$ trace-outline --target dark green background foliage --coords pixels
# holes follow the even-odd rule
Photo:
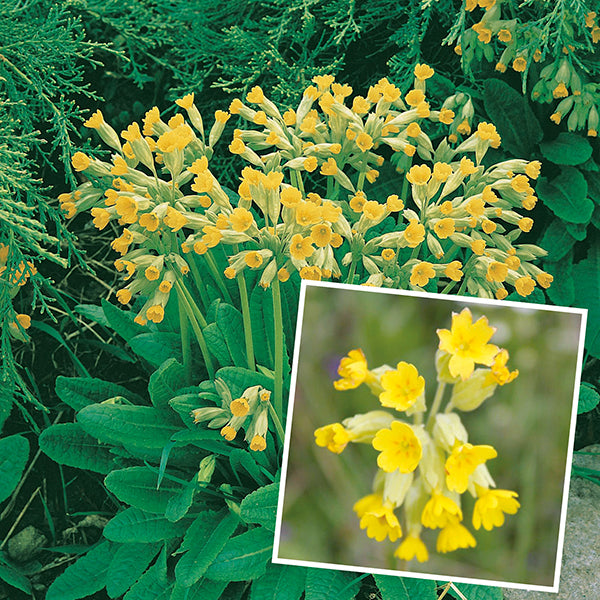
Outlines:
[[[352,509],[354,502],[369,493],[376,468],[376,452],[366,444],[351,444],[338,456],[314,445],[314,429],[381,406],[365,386],[344,392],[335,391],[332,384],[340,358],[356,347],[362,349],[371,368],[405,361],[414,364],[424,379],[428,407],[437,386],[434,354],[440,342],[435,329],[450,327],[452,312],[460,312],[465,304],[444,300],[323,287],[307,286],[303,317],[279,557],[368,567],[399,568],[390,556],[399,543],[379,543],[365,536]],[[472,304],[473,321],[484,314],[497,330],[491,341],[510,351],[509,367],[521,372],[515,381],[501,388],[476,411],[461,414],[472,444],[491,444],[498,452],[498,457],[487,464],[498,488],[516,490],[522,505],[516,516],[508,516],[503,528],[473,532],[478,542],[477,548],[440,555],[434,552],[436,533],[423,534],[431,554],[427,563],[410,562],[409,570],[431,573],[552,586],[568,446],[581,318],[579,314]],[[465,493],[464,522],[471,529],[472,499]]]

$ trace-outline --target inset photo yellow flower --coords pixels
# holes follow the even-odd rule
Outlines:
[[[562,549],[586,316],[586,310],[552,306],[319,282],[302,282],[273,559],[277,563],[466,582],[552,592],[557,590]]]

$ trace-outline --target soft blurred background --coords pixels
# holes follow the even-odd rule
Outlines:
[[[305,299],[279,553],[280,558],[478,578],[539,585],[553,585],[573,398],[581,317],[577,314],[503,305],[471,304],[450,299],[426,298],[333,287],[307,286]],[[425,379],[428,408],[437,387],[434,357],[439,341],[436,328],[450,328],[452,312],[459,312],[468,305],[475,320],[484,314],[497,330],[491,341],[510,352],[509,369],[521,372],[515,381],[502,387],[477,410],[461,414],[472,444],[490,444],[498,450],[498,457],[487,463],[498,488],[518,491],[521,507],[500,529],[474,531],[471,522],[473,502],[468,493],[463,495],[464,523],[478,540],[476,548],[441,555],[434,552],[438,531],[425,530],[423,538],[431,552],[429,562],[401,564],[392,556],[399,542],[377,542],[367,537],[351,508],[357,499],[370,493],[376,466],[376,450],[365,444],[350,444],[340,456],[314,444],[314,429],[381,406],[365,385],[345,392],[336,391],[332,385],[340,359],[352,349],[362,347],[371,369],[386,363],[394,367],[401,360],[414,364]]]

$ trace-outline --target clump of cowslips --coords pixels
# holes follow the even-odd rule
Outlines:
[[[221,436],[229,442],[235,440],[239,431],[242,427],[245,432],[244,438],[252,451],[264,451],[267,445],[266,438],[269,422],[269,411],[274,411],[270,401],[271,395],[270,391],[258,385],[252,386],[244,390],[240,397],[233,398],[230,390],[222,380],[217,377],[215,384],[218,400],[208,393],[209,398],[217,401],[219,405],[199,408],[192,410],[191,414],[196,424],[206,422],[208,427],[214,429],[220,429]],[[200,397],[204,397],[201,392]]]
[[[513,4],[500,0],[467,0],[463,9],[463,19],[468,19],[467,12],[478,21],[463,31],[458,39],[456,33],[448,36],[447,42],[458,40],[454,50],[461,55],[463,67],[469,72],[472,62],[484,59],[491,62],[496,60],[495,69],[503,74],[509,67],[525,77],[538,70],[529,71],[535,62],[543,65],[531,91],[532,99],[542,103],[555,103],[555,109],[550,118],[556,125],[566,119],[568,131],[585,130],[588,136],[596,137],[598,133],[600,94],[594,74],[586,66],[585,55],[593,55],[596,45],[600,40],[600,28],[595,11],[586,10],[582,3],[566,6],[558,13],[549,11],[554,7],[550,5],[541,5],[527,16],[515,17]]]
[[[395,368],[385,365],[371,369],[361,349],[353,349],[341,360],[338,371],[341,378],[333,383],[336,390],[356,389],[364,383],[379,401],[381,409],[359,414],[315,430],[316,444],[338,454],[350,443],[368,443],[377,453],[377,469],[371,493],[355,503],[354,510],[368,536],[380,542],[388,539],[392,542],[401,541],[394,554],[401,560],[428,561],[429,551],[421,535],[424,529],[438,530],[436,551],[442,553],[476,546],[476,539],[466,526],[461,498],[466,492],[476,499],[470,521],[474,528],[490,530],[505,523],[505,514],[515,514],[520,506],[515,491],[498,489],[485,463],[498,455],[493,446],[472,444],[459,413],[476,410],[493,395],[498,386],[509,384],[518,376],[518,371],[507,368],[508,352],[489,342],[495,331],[484,315],[474,322],[470,310],[466,308],[459,314],[453,313],[451,329],[438,329],[439,345],[436,355],[437,387],[427,418],[426,383],[414,365],[401,360]],[[451,389],[444,411],[440,410],[448,385]]]
[[[37,271],[34,265],[31,261],[21,262],[12,270],[8,268],[10,247],[7,245],[0,243],[0,278],[2,278],[2,285],[7,286],[9,297],[13,299],[27,282],[30,276],[35,275]],[[31,319],[30,315],[23,313],[18,313],[13,312],[14,319],[8,321],[8,330],[11,336],[15,339],[26,342],[30,339],[26,331],[31,325]]]

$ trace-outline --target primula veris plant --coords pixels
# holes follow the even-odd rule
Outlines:
[[[315,444],[339,455],[349,443],[369,444],[375,451],[377,468],[372,493],[355,502],[354,509],[361,526],[369,537],[379,541],[400,542],[394,554],[399,560],[426,562],[429,557],[429,550],[422,535],[424,529],[439,530],[435,548],[439,554],[476,546],[476,539],[466,525],[462,496],[467,493],[476,499],[469,523],[476,530],[491,530],[504,524],[506,514],[515,514],[520,506],[515,491],[497,489],[486,463],[497,457],[497,450],[489,445],[472,443],[459,413],[476,410],[493,395],[498,386],[509,384],[518,376],[518,370],[509,370],[508,352],[489,342],[495,331],[484,315],[474,322],[470,310],[466,307],[459,313],[453,313],[450,329],[438,329],[439,346],[436,354],[437,388],[429,406],[427,400],[428,386],[414,365],[401,360],[395,368],[388,365],[370,368],[361,349],[352,350],[341,362],[338,371],[341,378],[333,383],[337,390],[356,389],[364,383],[387,411],[378,409],[346,418],[342,422],[326,425],[315,430]],[[448,402],[441,412],[445,395]]]

